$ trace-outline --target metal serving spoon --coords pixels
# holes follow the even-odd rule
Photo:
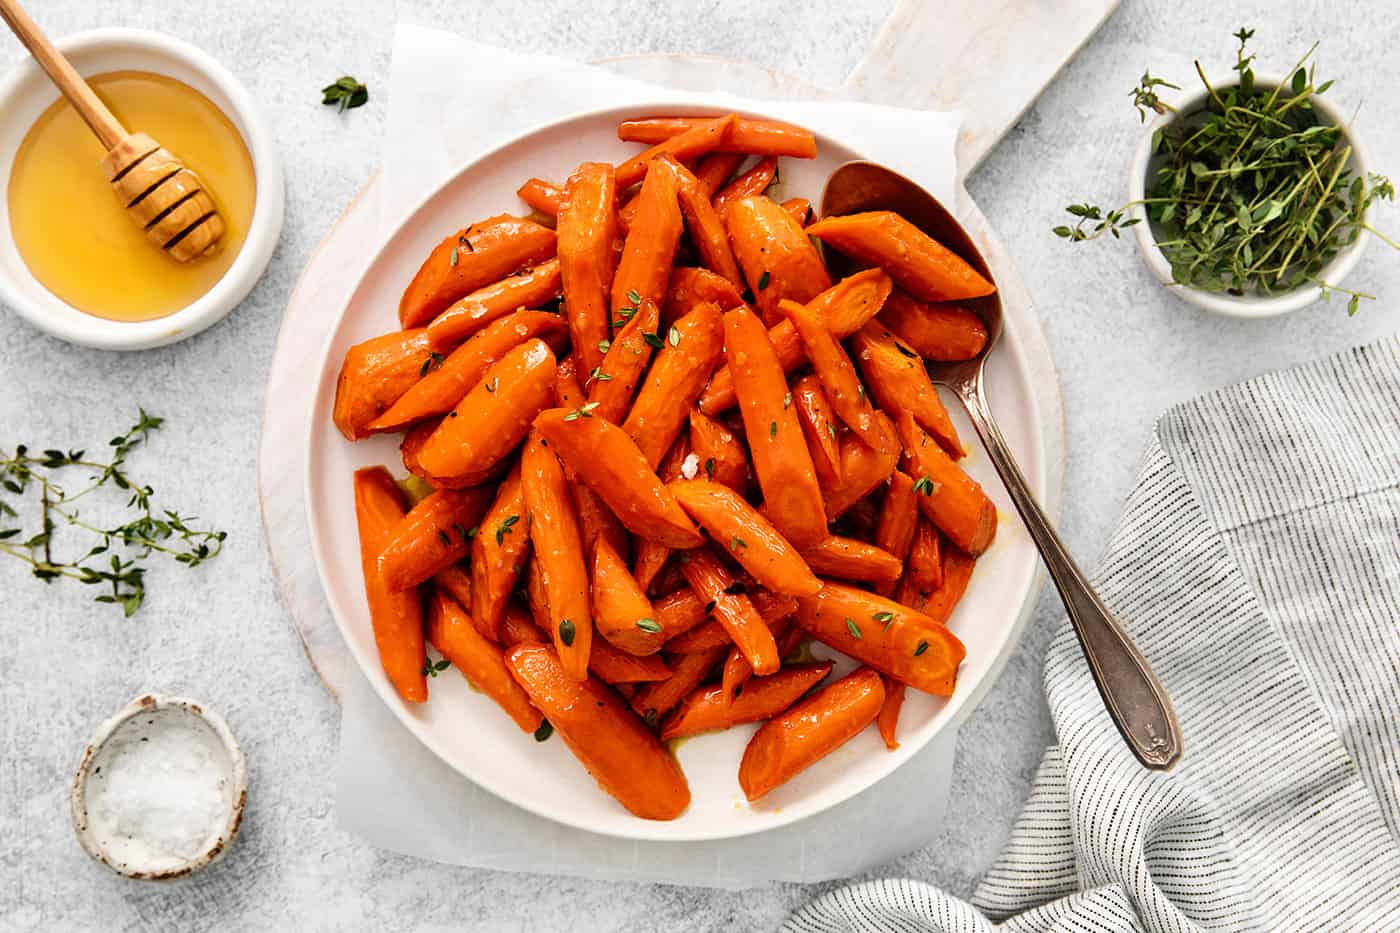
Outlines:
[[[984,389],[985,361],[1002,333],[1002,305],[999,291],[985,298],[960,303],[979,313],[990,336],[980,356],[964,362],[926,364],[933,380],[957,392],[1044,561],[1064,603],[1101,696],[1116,726],[1139,761],[1147,768],[1165,770],[1172,767],[1183,754],[1181,730],[1168,695],[1142,655],[1084,577],[1034,497],[993,418]],[[843,165],[829,178],[822,196],[822,217],[880,210],[895,211],[972,265],[991,282],[992,272],[963,227],[934,197],[912,181],[881,166],[859,161]],[[828,249],[828,258],[838,265],[846,260]]]

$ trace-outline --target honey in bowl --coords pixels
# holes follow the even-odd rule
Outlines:
[[[99,317],[121,321],[143,321],[167,316],[195,302],[221,278],[239,253],[254,211],[256,184],[252,160],[240,133],[226,115],[200,92],[175,79],[149,72],[119,71],[88,77],[88,82],[123,125],[156,138],[202,178],[227,227],[220,243],[209,255],[181,264],[155,248],[117,200],[99,165],[104,148],[67,102],[61,99],[45,111],[27,133],[16,154],[8,185],[9,222],[16,247],[31,273],[49,291],[74,308]]]

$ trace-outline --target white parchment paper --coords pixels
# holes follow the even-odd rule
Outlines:
[[[819,815],[761,834],[727,840],[682,843],[636,842],[588,833],[543,819],[494,797],[448,767],[402,727],[361,676],[344,699],[337,777],[337,816],[341,826],[377,846],[408,855],[472,867],[565,874],[582,877],[741,888],[776,881],[818,881],[858,874],[932,841],[945,815],[956,734],[948,732],[874,787]],[[380,201],[381,232],[387,234],[450,175],[480,155],[532,129],[581,111],[663,99],[724,109],[754,109],[757,102],[719,91],[696,93],[636,81],[600,68],[543,56],[513,53],[440,31],[402,25],[395,32]],[[838,139],[858,141],[860,151],[920,182],[944,202],[955,202],[957,114],[907,110],[827,99],[766,101],[758,108]],[[652,68],[662,86],[669,80],[663,59]]]

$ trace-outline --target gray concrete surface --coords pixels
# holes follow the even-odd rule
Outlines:
[[[124,622],[72,585],[45,587],[12,560],[0,568],[0,930],[216,929],[768,930],[815,890],[783,885],[737,894],[460,870],[378,853],[336,830],[328,786],[339,714],[307,664],[277,598],[262,540],[256,502],[255,453],[266,372],[284,300],[316,241],[375,166],[384,112],[382,100],[342,117],[318,105],[318,87],[344,72],[381,86],[395,18],[442,25],[487,41],[582,58],[642,51],[693,51],[743,56],[833,85],[854,65],[890,3],[709,0],[696,5],[616,0],[497,3],[230,0],[216,5],[156,0],[32,0],[32,11],[55,35],[106,24],[161,29],[200,44],[234,70],[267,109],[287,162],[288,218],[282,242],[264,281],[231,317],[199,338],[162,350],[119,356],[66,346],[0,312],[0,447],[97,446],[142,407],[169,418],[166,430],[130,463],[172,505],[205,517],[231,532],[226,556],[197,571],[162,568],[150,576],[151,596],[139,618]],[[1129,244],[1068,247],[1049,234],[1066,202],[1120,196],[1137,124],[1126,95],[1145,67],[1185,77],[1194,53],[1228,66],[1236,27],[1254,25],[1260,54],[1280,67],[1316,37],[1337,99],[1355,108],[1378,165],[1395,168],[1400,112],[1387,90],[1400,85],[1400,62],[1391,49],[1398,16],[1387,2],[1251,1],[1229,4],[1124,0],[1123,7],[973,177],[970,189],[1004,237],[1038,303],[1062,376],[1069,435],[1064,532],[1076,552],[1092,563],[1114,522],[1155,418],[1165,407],[1216,386],[1391,333],[1400,292],[1400,258],[1374,244],[1352,284],[1382,296],[1350,321],[1338,301],[1278,321],[1249,323],[1204,316],[1153,285]],[[253,777],[248,819],[239,842],[220,865],[195,879],[163,887],[123,881],[86,858],[69,828],[66,794],[83,743],[100,720],[145,688],[188,693],[222,710],[243,744]],[[1047,593],[1017,654],[962,732],[948,827],[939,840],[883,869],[968,893],[1001,845],[1051,730],[1038,684],[1041,659],[1060,608]],[[20,58],[18,44],[0,40],[0,69]],[[1378,221],[1394,231],[1400,220],[1388,207]]]

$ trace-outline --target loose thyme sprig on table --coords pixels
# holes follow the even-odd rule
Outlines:
[[[1201,112],[1183,115],[1153,134],[1154,171],[1148,182],[1147,198],[1109,211],[1087,201],[1066,208],[1077,222],[1053,228],[1056,235],[1075,243],[1093,240],[1107,233],[1117,236],[1141,218],[1128,216],[1129,209],[1141,202],[1158,235],[1157,245],[1171,266],[1175,282],[1208,291],[1232,294],[1285,292],[1309,284],[1351,295],[1347,310],[1354,315],[1362,299],[1374,296],[1337,287],[1321,279],[1324,268],[1365,229],[1398,250],[1400,246],[1365,222],[1367,210],[1378,199],[1393,200],[1394,189],[1389,179],[1373,173],[1367,181],[1347,168],[1352,152],[1343,127],[1323,123],[1310,100],[1328,91],[1333,81],[1315,83],[1312,46],[1291,70],[1284,86],[1258,87],[1248,46],[1254,30],[1237,31],[1236,84],[1213,87],[1198,60],[1195,68],[1209,98]],[[1173,111],[1158,95],[1158,89],[1178,87],[1147,72],[1130,94],[1141,117]]]
[[[139,421],[126,432],[110,439],[108,459],[88,458],[84,449],[47,449],[35,456],[22,444],[9,456],[0,455],[0,552],[29,563],[34,576],[48,583],[65,578],[104,588],[95,601],[120,606],[127,618],[141,607],[145,594],[146,559],[159,552],[191,568],[219,555],[227,533],[190,527],[194,518],[152,505],[153,488],[136,480],[126,471],[125,458],[163,424],[163,419],[141,411]],[[127,493],[126,508],[131,519],[107,529],[83,520],[75,503],[104,486]],[[54,555],[55,536],[60,523],[84,533],[88,540],[97,539],[81,557],[64,560]],[[19,521],[21,500],[15,498],[38,492],[39,531],[28,534],[22,527],[4,527]],[[54,478],[61,470],[92,470],[87,487],[70,494]],[[128,550],[124,554],[112,553],[117,544]]]

